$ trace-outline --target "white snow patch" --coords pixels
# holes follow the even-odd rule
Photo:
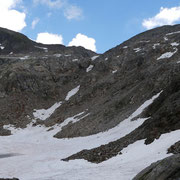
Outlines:
[[[70,54],[68,54],[63,56],[67,57],[70,57],[72,55]]]
[[[87,114],[84,113],[86,112],[82,112],[80,113],[68,118],[61,123],[60,126],[61,128],[65,126],[70,123],[75,123],[81,120],[82,119],[83,119],[91,114],[89,113]],[[81,115],[85,114],[84,116]]]
[[[20,60],[25,60],[29,58],[28,54],[27,56],[21,57],[20,56]]]
[[[175,31],[177,32],[172,32],[165,35],[169,36],[175,34],[179,34],[180,32],[180,31]]]
[[[93,61],[99,57],[99,55],[98,55],[91,57],[92,62]]]
[[[94,66],[95,65],[89,65],[89,66],[86,70],[86,72],[88,72],[92,70]]]
[[[136,53],[142,50],[140,49],[142,48],[135,48],[133,49]]]
[[[166,37],[163,38],[165,39],[163,40],[168,41],[168,38]]]
[[[157,43],[153,45],[153,49],[157,49],[155,48],[160,45],[160,43]]]
[[[119,55],[115,57],[119,58],[121,56]]]
[[[45,120],[51,116],[57,108],[61,106],[62,102],[58,102],[54,104],[54,105],[47,109],[43,109],[35,110],[37,109],[33,110],[36,112],[33,112],[33,115],[35,119]]]
[[[78,61],[78,59],[74,59],[71,61],[76,62]]]
[[[46,52],[48,52],[48,48],[44,47],[36,46],[34,47],[44,50]]]
[[[171,46],[179,46],[179,43],[175,42],[171,43]]]
[[[117,70],[113,70],[112,72],[113,74],[117,72]]]
[[[47,131],[48,128],[40,126],[33,127],[32,125],[28,125],[27,128],[13,131],[11,136],[0,136],[0,140],[1,144],[0,149],[0,154],[17,153],[20,155],[7,158],[1,158],[0,160],[1,166],[0,177],[16,177],[22,180],[49,180],[47,179],[56,180],[62,179],[85,180],[83,179],[90,180],[94,179],[99,180],[108,180],[110,179],[115,180],[119,179],[126,180],[132,179],[137,173],[153,162],[168,156],[166,153],[167,148],[169,147],[180,139],[180,130],[163,135],[153,143],[149,145],[144,145],[144,140],[138,141],[124,149],[122,155],[119,155],[99,164],[93,164],[83,160],[75,160],[67,162],[61,161],[60,160],[80,151],[84,149],[90,149],[113,141],[125,136],[141,125],[146,119],[139,119],[132,121],[131,120],[138,115],[160,95],[159,93],[145,102],[128,118],[122,122],[116,127],[111,129],[108,131],[85,137],[81,137],[69,139],[59,139],[53,138],[53,135],[57,133],[61,128],[64,125],[71,121],[75,122],[88,115],[86,113],[83,117],[83,112],[78,114],[77,115],[65,120],[59,127],[57,125],[52,131]]]
[[[106,57],[105,60],[106,62],[108,59],[108,57]]]
[[[127,49],[128,47],[129,46],[124,46],[123,49]]]
[[[8,53],[11,55],[14,53],[12,52]]]
[[[68,93],[65,99],[67,101],[79,91],[80,87],[80,85],[70,91]]]
[[[158,58],[156,59],[158,60],[163,59],[170,58],[177,52],[177,48],[176,47],[174,52],[167,52],[163,54]]]
[[[54,56],[58,58],[62,56],[62,54],[54,54]]]
[[[0,45],[0,49],[2,50],[6,47]]]
[[[180,61],[177,61],[178,65],[180,62]]]

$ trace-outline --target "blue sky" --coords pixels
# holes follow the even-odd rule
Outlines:
[[[180,1],[176,0],[152,0],[150,1],[144,0],[73,0],[0,0],[0,27],[4,27],[10,29],[21,32],[29,37],[29,38],[39,42],[50,43],[60,43],[66,45],[80,45],[97,52],[102,53],[135,35],[148,29],[167,24],[176,24],[180,22]]]

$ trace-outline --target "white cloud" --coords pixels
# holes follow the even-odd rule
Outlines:
[[[0,27],[2,27],[10,29],[16,31],[20,31],[26,26],[25,17],[26,19],[26,14],[24,12],[20,12],[14,9],[21,1],[22,0],[0,0]]]
[[[65,9],[64,14],[65,17],[69,20],[76,19],[77,20],[82,18],[82,13],[83,15],[82,10],[82,9],[76,6],[72,5],[70,6],[69,6]]]
[[[161,7],[160,12],[158,14],[151,18],[145,19],[144,19],[142,24],[145,28],[150,29],[158,26],[167,25],[172,25],[179,21],[180,21],[180,6],[177,7],[167,8],[165,8]]]
[[[73,38],[71,42],[69,42],[68,46],[81,46],[85,48],[96,52],[96,47],[95,43],[96,43],[95,39],[87,37],[87,36],[80,33],[78,33],[75,38]]]
[[[44,44],[63,44],[63,39],[62,35],[54,34],[46,32],[42,33],[39,33],[37,36],[37,37],[36,41]]]
[[[56,1],[50,0],[33,0],[33,3],[37,5],[38,4],[46,5],[51,8],[61,8],[63,5],[64,7],[64,5],[66,2],[66,0],[54,0]]]
[[[35,18],[32,22],[31,26],[32,28],[33,30],[38,23],[39,23],[40,19],[39,18]]]

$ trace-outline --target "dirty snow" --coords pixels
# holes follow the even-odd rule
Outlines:
[[[163,59],[170,58],[177,52],[177,48],[176,47],[174,52],[167,52],[163,54],[158,58],[156,59],[158,60]]]
[[[141,51],[141,48],[135,48],[133,49],[136,53]]]
[[[86,70],[86,72],[88,72],[92,70],[94,66],[95,65],[89,65],[89,66]]]
[[[62,56],[62,54],[54,54],[54,56],[58,58]]]
[[[80,87],[80,85],[70,91],[68,93],[65,99],[67,101],[79,91]]]
[[[48,52],[48,48],[44,47],[36,46],[34,47],[44,50],[46,52]]]
[[[28,54],[27,56],[21,57],[20,56],[20,60],[25,60],[29,58]]]
[[[175,31],[177,32],[172,32],[165,35],[169,36],[175,34],[179,34],[180,32],[180,31]]]
[[[160,45],[160,43],[157,43],[153,45],[153,49],[157,49],[155,48]]]
[[[58,102],[54,104],[54,105],[47,109],[43,109],[35,110],[37,109],[34,110],[33,115],[35,119],[45,120],[51,116],[57,108],[61,106],[62,102]]]
[[[151,41],[149,40],[143,40],[139,42],[143,43],[147,43]]]
[[[91,57],[92,62],[93,61],[99,57],[99,55],[98,55]]]
[[[141,125],[146,119],[139,119],[132,121],[133,118],[137,116],[159,96],[161,92],[142,104],[133,114],[118,125],[108,131],[85,137],[81,137],[68,139],[59,139],[53,138],[53,135],[57,133],[60,129],[57,125],[52,131],[47,131],[48,128],[41,126],[34,127],[30,124],[24,129],[15,129],[12,127],[4,127],[12,130],[13,135],[9,136],[0,136],[0,140],[1,144],[0,149],[0,154],[13,154],[15,155],[7,158],[0,158],[1,168],[0,177],[16,177],[22,180],[60,180],[58,179],[65,180],[69,179],[78,180],[90,180],[94,179],[99,180],[115,180],[119,179],[128,180],[132,179],[137,173],[149,165],[153,162],[166,157],[170,155],[166,153],[168,147],[169,147],[180,139],[180,130],[174,131],[170,133],[162,135],[160,138],[149,145],[145,145],[143,140],[135,142],[122,150],[123,155],[118,155],[110,159],[99,164],[93,164],[84,160],[76,160],[65,162],[60,160],[84,149],[90,149],[118,139],[128,134]],[[71,121],[75,122],[87,115],[83,112],[65,120],[64,125]]]

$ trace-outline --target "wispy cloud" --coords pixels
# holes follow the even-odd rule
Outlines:
[[[21,0],[0,0],[0,27],[2,27],[10,29],[16,31],[20,31],[26,26],[25,17],[26,19],[26,14],[15,9],[15,8],[17,5],[19,6],[21,2]]]
[[[55,9],[62,9],[63,13],[64,11],[64,16],[69,20],[73,20],[73,19],[77,20],[82,19],[83,15],[83,11],[82,8],[79,7],[68,2],[68,0],[53,0],[55,1],[51,0],[33,0],[33,2],[35,5],[42,4],[40,5],[45,5],[52,9],[52,8]]]
[[[87,36],[80,33],[78,33],[75,38],[73,38],[71,42],[69,42],[68,46],[81,46],[85,48],[96,52],[97,49],[96,48],[95,42],[96,44],[96,42],[94,38],[91,38]]]
[[[83,17],[83,13],[81,8],[77,7],[78,6],[70,5],[72,6],[68,6],[64,11],[64,16],[69,20],[75,19],[78,20],[82,18]]]
[[[54,34],[46,32],[42,32],[44,33],[39,33],[37,36],[37,37],[36,41],[44,44],[63,44],[63,39],[62,35]]]
[[[46,5],[51,8],[61,8],[66,4],[66,0],[54,0],[56,1],[48,0],[33,0],[33,3],[36,5],[40,4],[45,5]]]
[[[150,29],[158,26],[167,25],[172,25],[178,22],[179,20],[180,22],[180,6],[177,7],[167,8],[165,8],[161,7],[160,12],[153,17],[146,19],[144,19],[142,23],[143,27],[147,28],[145,29]]]
[[[38,23],[39,23],[40,19],[38,18],[35,18],[32,22],[31,27],[33,30]]]

